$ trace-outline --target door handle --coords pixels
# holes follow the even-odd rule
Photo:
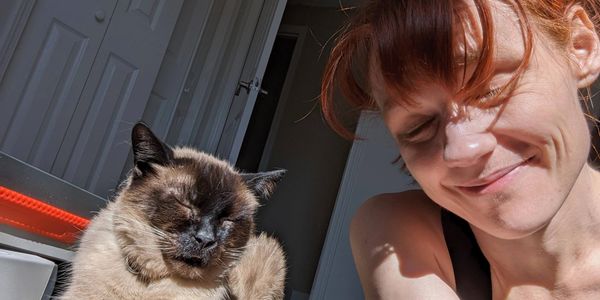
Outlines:
[[[255,79],[252,80],[248,82],[246,81],[241,81],[239,82],[235,92],[235,96],[239,96],[242,88],[246,89],[246,93],[249,93],[251,89],[252,90],[257,90],[260,94],[267,95],[268,95],[268,91],[265,90],[260,87],[260,81],[255,78]]]

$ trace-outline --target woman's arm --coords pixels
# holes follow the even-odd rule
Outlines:
[[[360,207],[353,219],[350,230],[350,241],[355,262],[366,298],[372,299],[458,299],[454,289],[454,277],[451,263],[445,243],[440,218],[440,208],[427,198],[422,191],[408,191],[401,193],[380,195],[370,199]]]

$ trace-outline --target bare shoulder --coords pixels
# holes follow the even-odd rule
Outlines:
[[[352,221],[350,229],[350,236],[353,255],[362,285],[368,299],[418,299],[422,297],[430,297],[447,299],[451,297],[457,298],[453,288],[455,286],[451,263],[444,239],[440,216],[440,207],[434,203],[421,191],[414,191],[378,195],[368,200],[359,208]]]

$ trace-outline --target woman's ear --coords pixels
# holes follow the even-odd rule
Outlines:
[[[600,42],[594,26],[585,10],[579,5],[573,5],[567,11],[566,16],[569,22],[570,28],[570,43],[568,49],[569,54],[574,62],[574,72],[578,80],[577,84],[578,88],[584,88],[590,86],[596,79],[600,71]]]

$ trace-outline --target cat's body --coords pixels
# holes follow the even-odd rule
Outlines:
[[[208,155],[186,148],[171,149],[159,142],[144,125],[134,127],[134,143],[135,169],[115,199],[93,219],[83,236],[73,263],[71,282],[61,299],[282,299],[286,271],[283,251],[277,242],[263,234],[254,234],[253,215],[258,205],[257,196],[268,196],[283,173],[240,174],[226,163]]]
[[[68,291],[62,298],[67,299],[222,299],[226,292],[225,287],[221,285],[210,287],[205,285],[202,281],[185,279],[170,276],[145,282],[140,280],[136,271],[130,270],[122,254],[113,226],[115,212],[118,203],[111,203],[98,214],[90,225],[81,241],[81,245],[74,260],[73,279]],[[147,259],[154,260],[158,264],[164,264],[162,256],[157,253],[157,255],[149,255]]]

